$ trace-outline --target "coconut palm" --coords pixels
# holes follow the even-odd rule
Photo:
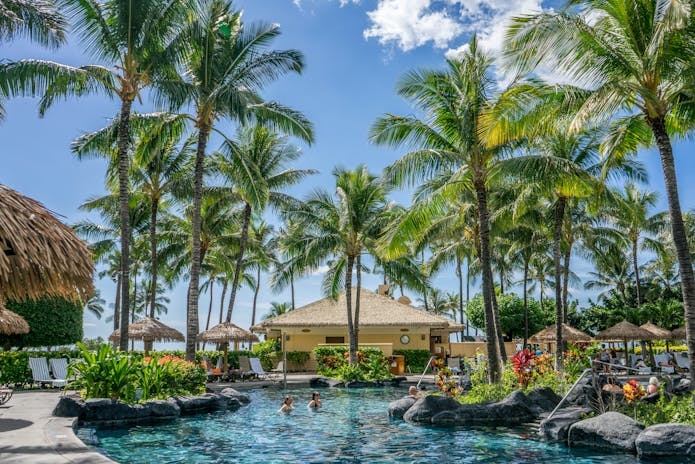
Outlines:
[[[499,358],[504,347],[495,309],[492,270],[491,264],[489,190],[495,178],[496,166],[508,145],[500,145],[487,138],[480,120],[496,105],[500,105],[512,89],[498,96],[491,74],[492,60],[478,48],[475,37],[468,50],[455,59],[447,60],[447,69],[440,71],[421,70],[408,72],[398,84],[398,93],[424,113],[423,118],[388,115],[377,120],[371,129],[371,139],[374,143],[396,147],[406,145],[413,149],[386,170],[386,177],[396,185],[414,184],[442,173],[450,175],[436,195],[432,195],[419,207],[411,208],[400,225],[390,233],[383,251],[388,259],[407,253],[400,243],[418,243],[423,235],[422,230],[440,214],[446,203],[465,191],[474,192],[480,241],[479,255],[482,272],[490,382],[498,380],[500,372]]]
[[[688,0],[655,1],[637,0],[576,0],[564,11],[529,15],[516,18],[511,22],[504,49],[505,60],[515,71],[526,72],[541,64],[583,87],[586,95],[573,117],[571,128],[576,129],[592,121],[604,121],[618,115],[606,144],[606,152],[616,157],[633,152],[640,146],[656,145],[660,154],[670,214],[672,235],[677,253],[686,318],[688,344],[691,351],[695,351],[695,278],[680,203],[671,138],[691,131],[695,124],[695,102],[692,98],[695,82],[691,77],[695,72],[695,29],[693,25],[692,2]],[[691,371],[695,370],[695,356],[691,360]]]
[[[286,218],[282,227],[280,227],[274,239],[274,243],[279,253],[274,262],[269,284],[274,293],[279,293],[289,286],[291,298],[291,309],[295,310],[295,280],[303,275],[305,271],[301,257],[301,253],[295,253],[290,247],[293,242],[301,235],[301,231],[296,223],[290,218]]]
[[[296,222],[299,233],[291,237],[288,246],[291,255],[300,257],[303,269],[316,269],[327,260],[329,268],[323,280],[323,292],[336,300],[342,288],[345,291],[350,363],[355,364],[359,333],[360,299],[363,266],[362,254],[375,254],[375,241],[382,232],[389,218],[389,209],[386,199],[388,189],[378,177],[370,174],[364,165],[353,170],[335,169],[334,174],[336,181],[335,196],[324,190],[319,190],[310,195],[303,204],[284,213]],[[353,311],[353,274],[356,274],[355,302]]]
[[[296,169],[287,166],[302,155],[298,148],[288,143],[287,138],[261,126],[241,127],[237,134],[235,142],[226,141],[220,152],[215,155],[213,162],[215,170],[224,182],[223,190],[227,191],[230,198],[238,198],[243,206],[243,210],[239,248],[231,290],[226,321],[231,323],[231,319],[244,260],[252,214],[262,214],[268,205],[278,210],[285,209],[298,201],[283,191],[316,171]]]
[[[102,298],[99,290],[95,290],[95,291],[91,298],[86,302],[85,309],[94,315],[97,319],[101,319],[101,318],[105,311],[104,305],[106,304],[106,301]]]
[[[271,306],[269,312],[265,314],[262,318],[264,320],[284,314],[292,309],[289,302],[284,302],[280,303],[276,302],[271,302],[270,304]]]
[[[0,0],[0,41],[9,41],[19,37],[26,37],[35,42],[45,46],[56,47],[62,45],[65,41],[65,31],[67,23],[53,1],[47,0]]]
[[[233,9],[231,2],[226,0],[196,0],[190,11],[191,18],[181,35],[191,49],[186,58],[184,74],[171,79],[162,89],[159,99],[167,102],[172,109],[193,108],[196,113],[189,115],[198,132],[194,172],[192,218],[190,282],[188,292],[187,315],[186,359],[192,360],[195,353],[195,340],[198,330],[198,299],[201,258],[200,245],[200,225],[204,162],[209,136],[221,118],[243,123],[252,120],[274,125],[284,132],[311,142],[313,138],[311,124],[299,113],[276,103],[263,101],[259,93],[265,85],[290,72],[300,73],[303,67],[303,58],[300,52],[293,50],[284,51],[266,50],[268,44],[280,34],[279,25],[257,24],[244,24],[241,19],[241,12]]]
[[[28,59],[0,66],[0,81],[7,90],[8,95],[42,95],[39,110],[42,115],[58,99],[98,92],[120,99],[117,136],[118,140],[117,149],[120,211],[122,275],[129,275],[129,235],[128,211],[130,119],[132,106],[136,99],[141,99],[143,90],[154,85],[166,76],[174,72],[181,56],[187,49],[187,42],[174,33],[185,21],[188,1],[150,0],[112,0],[101,2],[90,0],[63,0],[75,26],[75,31],[88,51],[99,61],[108,66],[94,65],[75,67],[48,61]],[[126,352],[128,344],[128,318],[122,312],[120,328],[120,349]],[[124,279],[121,291],[123,304],[127,305],[129,298],[128,279]]]
[[[256,313],[258,296],[261,285],[261,272],[269,270],[275,259],[273,235],[273,227],[262,221],[257,222],[252,222],[251,226],[250,235],[251,243],[249,261],[249,266],[256,269],[252,310],[251,326],[255,325],[256,319]]]

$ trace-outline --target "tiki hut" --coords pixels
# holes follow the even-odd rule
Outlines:
[[[583,332],[564,323],[562,325],[562,337],[564,341],[570,342],[589,341],[591,340],[591,336]],[[553,324],[530,337],[529,341],[533,343],[537,343],[554,342],[556,338],[556,324]]]
[[[684,340],[687,338],[686,333],[686,327],[682,326],[671,331],[672,336],[671,339],[678,340]]]
[[[258,336],[246,330],[245,330],[230,322],[224,322],[213,327],[197,335],[197,341],[209,342],[223,344],[224,358],[223,372],[227,372],[228,368],[228,350],[229,342],[234,342],[234,348],[237,349],[240,342],[259,342]]]
[[[133,340],[140,340],[144,341],[144,350],[147,355],[152,349],[153,342],[185,341],[184,335],[177,330],[172,328],[157,320],[149,317],[145,317],[128,325],[128,339]],[[115,330],[109,337],[110,340],[116,342],[120,339],[120,330]]]
[[[93,294],[93,275],[94,269],[91,252],[83,242],[75,234],[72,229],[59,221],[38,202],[22,195],[4,185],[0,185],[0,301],[12,300],[35,299],[46,296],[56,296],[75,301],[85,301]]]
[[[615,325],[604,330],[595,335],[594,339],[599,341],[624,342],[625,348],[625,359],[626,367],[628,364],[628,340],[645,341],[659,339],[656,335],[648,330],[635,325],[625,320]]]
[[[23,317],[5,308],[1,301],[0,304],[0,335],[5,335],[24,334],[29,332],[29,326]]]
[[[671,331],[660,327],[650,322],[649,322],[640,326],[640,327],[649,331],[655,336],[654,340],[666,340],[666,346],[668,352],[668,341],[673,339],[673,335]],[[646,341],[649,345],[651,365],[656,365],[651,340]]]

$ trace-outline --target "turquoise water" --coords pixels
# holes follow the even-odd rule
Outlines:
[[[413,425],[386,417],[386,409],[389,402],[405,395],[405,389],[363,390],[322,389],[323,408],[316,412],[306,409],[311,393],[309,389],[289,390],[289,394],[295,398],[296,409],[289,414],[277,413],[285,393],[277,388],[251,391],[252,403],[236,412],[215,413],[182,418],[169,424],[152,426],[139,426],[126,429],[104,429],[80,428],[77,436],[117,462],[137,464],[154,463],[354,463],[462,463],[547,464],[554,463],[571,464],[606,463],[623,464],[640,462],[632,455],[616,454],[607,456],[569,449],[562,445],[542,442],[524,430],[497,429],[493,431],[465,428],[439,428]]]

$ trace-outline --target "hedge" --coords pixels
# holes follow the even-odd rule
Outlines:
[[[405,365],[410,367],[410,371],[413,373],[421,373],[424,369],[431,356],[430,350],[418,349],[398,349],[393,351],[393,355],[403,355],[405,358]]]
[[[317,363],[317,371],[321,371],[325,368],[334,368],[336,361],[342,360],[345,354],[349,352],[349,348],[345,346],[327,346],[323,347],[317,347],[313,349]],[[365,347],[358,350],[368,356],[372,354],[383,354],[383,351],[379,348],[369,347]]]
[[[83,336],[83,306],[60,298],[49,298],[47,299],[19,301],[6,301],[6,307],[24,317],[30,327],[30,332],[26,334],[3,337],[2,343],[5,348],[14,347],[39,347],[69,345],[81,340]]]
[[[32,380],[32,374],[28,364],[28,357],[63,358],[70,358],[72,359],[81,357],[79,350],[63,349],[54,351],[0,351],[0,384],[7,383],[17,384],[30,383]],[[195,362],[200,362],[203,357],[207,357],[215,365],[219,356],[223,356],[223,351],[197,351],[195,358]],[[229,351],[228,356],[230,368],[239,368],[239,361],[238,359],[240,355],[252,356],[249,351],[237,350],[239,351]],[[181,350],[175,350],[173,351],[155,351],[149,353],[152,357],[157,358],[169,355],[176,356],[181,358],[185,358],[185,352]],[[144,352],[140,351],[132,351],[128,353],[135,359],[140,360],[144,357]]]

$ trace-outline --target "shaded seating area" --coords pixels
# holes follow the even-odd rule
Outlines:
[[[164,324],[156,319],[145,317],[128,326],[128,339],[138,341],[143,340],[145,355],[152,351],[153,343],[155,342],[185,341],[184,335],[179,331]],[[109,340],[116,342],[120,339],[120,330],[116,330],[109,336]]]
[[[228,359],[229,343],[233,341],[236,350],[240,342],[258,342],[259,340],[255,334],[245,330],[230,322],[225,322],[215,326],[197,335],[197,342],[208,342],[221,344],[224,352],[222,359],[221,373],[223,377],[229,376],[229,364]],[[241,360],[242,356],[239,359],[242,377],[244,376],[244,372],[250,370],[250,364],[246,370]]]

